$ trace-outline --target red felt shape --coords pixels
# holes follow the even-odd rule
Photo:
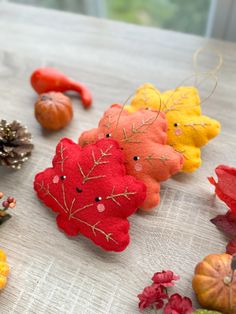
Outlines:
[[[87,131],[82,134],[79,140],[80,145],[84,146],[90,143],[94,143],[100,138],[111,137],[117,140],[123,150],[125,157],[125,164],[127,173],[144,182],[147,187],[147,196],[145,201],[140,208],[148,210],[156,206],[159,202],[160,182],[166,180],[172,175],[181,170],[183,163],[183,159],[182,155],[176,152],[171,146],[167,145],[167,122],[164,113],[150,110],[141,110],[131,114],[125,110],[119,105],[112,105],[105,113],[99,123],[98,128]]]
[[[144,201],[146,194],[146,188],[144,184],[138,181],[132,176],[126,175],[123,152],[121,151],[117,142],[111,139],[103,139],[97,142],[93,145],[88,145],[84,148],[67,138],[61,140],[57,146],[55,156],[52,163],[53,167],[49,168],[37,174],[35,178],[34,187],[39,198],[57,214],[57,224],[64,232],[70,236],[75,236],[80,233],[89,238],[96,244],[106,250],[117,251],[123,251],[129,243],[129,224],[127,217],[134,213],[138,207]]]
[[[218,177],[218,182],[215,181],[213,177],[208,178],[211,184],[215,185],[215,192],[218,197],[227,204],[227,205],[236,215],[236,168],[234,168],[227,166],[223,165],[219,165],[215,170],[216,173]]]

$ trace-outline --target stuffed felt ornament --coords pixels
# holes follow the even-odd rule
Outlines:
[[[1,290],[5,287],[7,283],[7,279],[10,269],[8,264],[6,260],[7,260],[6,254],[5,254],[3,250],[0,249],[0,290]]]
[[[97,128],[84,132],[79,139],[80,145],[84,146],[90,143],[95,143],[98,139],[106,137],[107,138],[112,137],[118,141],[125,156],[125,164],[127,173],[144,182],[147,187],[147,198],[140,208],[147,210],[151,209],[159,203],[160,182],[166,180],[172,175],[179,171],[182,167],[183,159],[182,155],[178,153],[170,146],[166,144],[167,140],[167,124],[164,113],[159,113],[149,110],[145,110],[139,111],[131,115],[119,105],[112,105],[105,113]]]
[[[172,146],[176,151],[182,153],[184,157],[183,171],[191,172],[197,169],[201,164],[201,154],[200,147],[204,146],[208,141],[216,136],[220,131],[220,126],[219,122],[201,114],[200,100],[198,90],[193,87],[180,87],[175,90],[171,90],[161,93],[152,84],[146,83],[137,90],[136,94],[132,100],[130,105],[125,107],[131,113],[143,108],[159,109],[161,102],[162,111],[166,112],[166,117],[168,121],[168,128],[167,132],[168,138],[168,144]]]
[[[39,198],[57,214],[57,224],[68,236],[75,236],[80,233],[89,238],[96,244],[106,250],[117,251],[121,251],[125,249],[129,242],[129,224],[127,217],[134,213],[138,207],[144,201],[146,194],[146,186],[141,182],[137,181],[134,177],[126,175],[124,164],[124,157],[117,142],[111,139],[103,139],[97,142],[93,145],[89,145],[84,148],[66,138],[61,140],[57,146],[55,155],[51,167],[36,175],[34,185],[36,191]]]

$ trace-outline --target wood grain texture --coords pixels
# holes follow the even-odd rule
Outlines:
[[[0,117],[10,120],[18,119],[28,126],[33,134],[35,147],[32,158],[18,173],[0,169],[0,190],[4,190],[7,194],[14,194],[18,201],[13,218],[0,227],[0,246],[7,252],[11,269],[11,274],[8,285],[0,295],[0,314],[17,313],[71,313],[101,314],[110,313],[138,313],[136,296],[150,281],[149,279],[155,271],[170,268],[182,277],[178,285],[178,292],[194,297],[191,287],[191,280],[195,264],[209,253],[225,252],[226,238],[208,221],[212,216],[225,211],[225,206],[213,196],[213,189],[205,178],[214,173],[214,168],[221,163],[236,166],[236,145],[235,128],[236,108],[235,104],[236,86],[236,45],[173,32],[118,23],[49,10],[39,9],[0,2]],[[203,107],[204,113],[221,121],[223,133],[203,149],[203,166],[193,174],[180,174],[162,184],[162,200],[160,206],[150,214],[137,214],[131,217],[131,245],[121,254],[103,252],[82,236],[71,240],[57,230],[54,215],[36,199],[32,186],[34,175],[39,171],[50,165],[56,144],[61,137],[70,137],[75,140],[82,131],[94,127],[107,106],[115,102],[122,102],[143,82],[150,81],[163,90],[173,88],[192,73],[192,57],[194,50],[207,44],[219,49],[224,56],[224,64],[221,74],[218,88],[211,98]],[[66,129],[56,133],[43,132],[35,120],[33,115],[36,96],[29,84],[29,75],[38,66],[56,66],[73,78],[83,81],[93,91],[94,101],[92,110],[85,111],[77,97],[73,97],[74,119]],[[208,93],[211,84],[205,84],[202,88],[203,96]]]

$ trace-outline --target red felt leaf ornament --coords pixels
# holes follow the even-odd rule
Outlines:
[[[88,145],[84,148],[66,138],[61,140],[57,146],[55,156],[52,163],[53,166],[36,175],[34,185],[36,191],[39,198],[57,214],[57,224],[64,232],[70,236],[75,236],[80,233],[89,238],[96,244],[106,250],[121,251],[125,249],[129,242],[129,224],[127,217],[134,213],[144,200],[146,195],[146,189],[145,185],[131,176],[126,175],[124,164],[124,158],[117,142],[111,139],[103,139],[97,142],[93,145]]]

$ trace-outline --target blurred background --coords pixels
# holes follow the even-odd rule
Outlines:
[[[44,7],[100,17],[142,25],[156,27],[204,36],[222,39],[232,41],[236,41],[236,0],[1,0],[7,2],[13,2]]]

